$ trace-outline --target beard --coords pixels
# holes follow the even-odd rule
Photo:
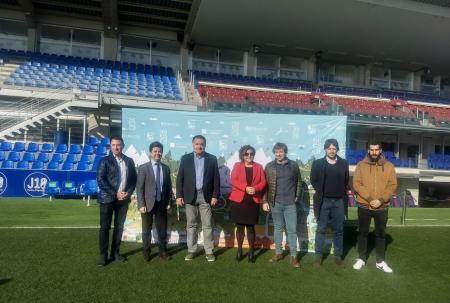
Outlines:
[[[378,162],[379,158],[380,160],[381,154],[379,154],[379,155],[375,157],[369,154],[370,161],[373,162]]]

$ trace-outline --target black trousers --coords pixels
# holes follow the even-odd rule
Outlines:
[[[376,245],[376,262],[379,263],[385,260],[385,232],[388,216],[388,209],[378,210],[371,210],[358,207],[358,219],[359,225],[358,246],[358,250],[359,258],[365,261],[367,260],[367,249],[368,235],[372,217],[374,220],[375,225]]]
[[[114,213],[114,229],[112,239],[111,247],[111,251],[110,255],[113,257],[119,253],[124,224],[128,208],[129,202],[121,201],[116,201],[106,204],[100,204],[100,221],[99,242],[100,254],[106,256],[108,255],[109,231],[111,227],[112,218]]]
[[[152,225],[155,220],[155,225],[158,236],[158,244],[160,252],[166,252],[167,232],[167,211],[165,203],[159,202],[155,202],[153,209],[149,212],[141,214],[142,222],[142,228],[143,250],[144,254],[149,253],[151,248],[152,232]]]

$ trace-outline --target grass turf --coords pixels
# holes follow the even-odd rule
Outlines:
[[[112,263],[103,268],[96,267],[98,239],[98,229],[0,229],[0,302],[132,302],[136,301],[167,302],[270,302],[274,301],[291,302],[359,302],[363,300],[370,302],[450,302],[450,263],[446,260],[450,247],[450,227],[388,227],[387,260],[394,270],[393,274],[385,274],[374,268],[374,250],[372,246],[368,264],[360,273],[350,268],[356,256],[356,229],[352,226],[347,226],[345,236],[345,268],[339,269],[335,267],[332,256],[327,258],[320,269],[312,267],[313,257],[312,253],[300,257],[301,269],[292,268],[287,257],[278,264],[268,263],[273,251],[259,251],[256,264],[248,264],[245,260],[239,264],[234,261],[235,249],[217,249],[218,260],[214,263],[207,263],[203,255],[190,262],[183,261],[187,250],[181,246],[169,247],[174,260],[167,262],[161,261],[153,250],[153,259],[148,263],[143,263],[139,243],[123,243],[122,252],[129,258],[126,264]],[[40,199],[11,199],[1,198],[0,203],[0,223],[1,227],[20,226],[98,226],[98,206],[86,207],[82,200],[58,200],[54,202]],[[408,217],[423,222],[423,217],[438,219],[442,224],[450,217],[447,209],[408,209]],[[391,215],[393,225],[400,222],[400,211],[392,208]],[[355,212],[352,208],[349,213],[350,219],[355,218]]]
[[[137,301],[166,302],[270,302],[274,301],[291,302],[359,302],[363,300],[371,302],[450,302],[450,264],[444,260],[450,248],[450,235],[448,227],[413,227],[408,229],[396,228],[389,229],[390,241],[387,251],[387,258],[394,271],[390,276],[375,269],[373,251],[366,267],[359,273],[350,268],[355,256],[353,237],[346,238],[347,250],[346,267],[342,269],[335,268],[332,257],[327,258],[321,268],[317,269],[312,266],[313,256],[309,254],[301,258],[302,269],[293,269],[286,258],[277,265],[267,262],[273,252],[261,251],[255,264],[234,262],[235,249],[218,249],[218,260],[214,263],[208,263],[202,255],[191,262],[184,262],[185,249],[177,246],[170,248],[173,258],[170,262],[161,261],[154,253],[154,257],[148,264],[142,261],[139,244],[124,243],[121,251],[129,257],[126,264],[112,263],[103,268],[96,268],[97,252],[97,231],[93,229],[0,230],[0,259],[2,263],[0,274],[0,302],[133,302]]]

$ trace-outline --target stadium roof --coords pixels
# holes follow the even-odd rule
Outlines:
[[[320,0],[309,1],[289,0],[276,1],[264,0],[75,0],[0,0],[0,8],[24,12],[28,22],[35,16],[49,15],[66,16],[95,21],[103,23],[106,36],[109,30],[120,28],[124,26],[164,30],[174,33],[184,33],[185,41],[192,40],[199,44],[235,49],[250,50],[254,45],[258,45],[261,52],[293,56],[310,57],[320,52],[322,59],[345,63],[378,64],[414,71],[429,68],[433,74],[450,75],[450,1],[440,0]]]

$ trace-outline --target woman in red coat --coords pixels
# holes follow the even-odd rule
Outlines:
[[[240,148],[239,155],[241,162],[237,162],[234,166],[231,175],[231,179],[232,191],[229,198],[232,201],[231,206],[231,219],[235,222],[237,227],[236,236],[238,244],[238,249],[236,259],[239,262],[242,258],[242,247],[245,227],[247,231],[247,237],[249,244],[248,261],[253,263],[255,260],[254,256],[255,232],[254,225],[257,224],[261,199],[266,185],[266,181],[263,166],[254,162],[255,150],[251,145],[246,145]]]

